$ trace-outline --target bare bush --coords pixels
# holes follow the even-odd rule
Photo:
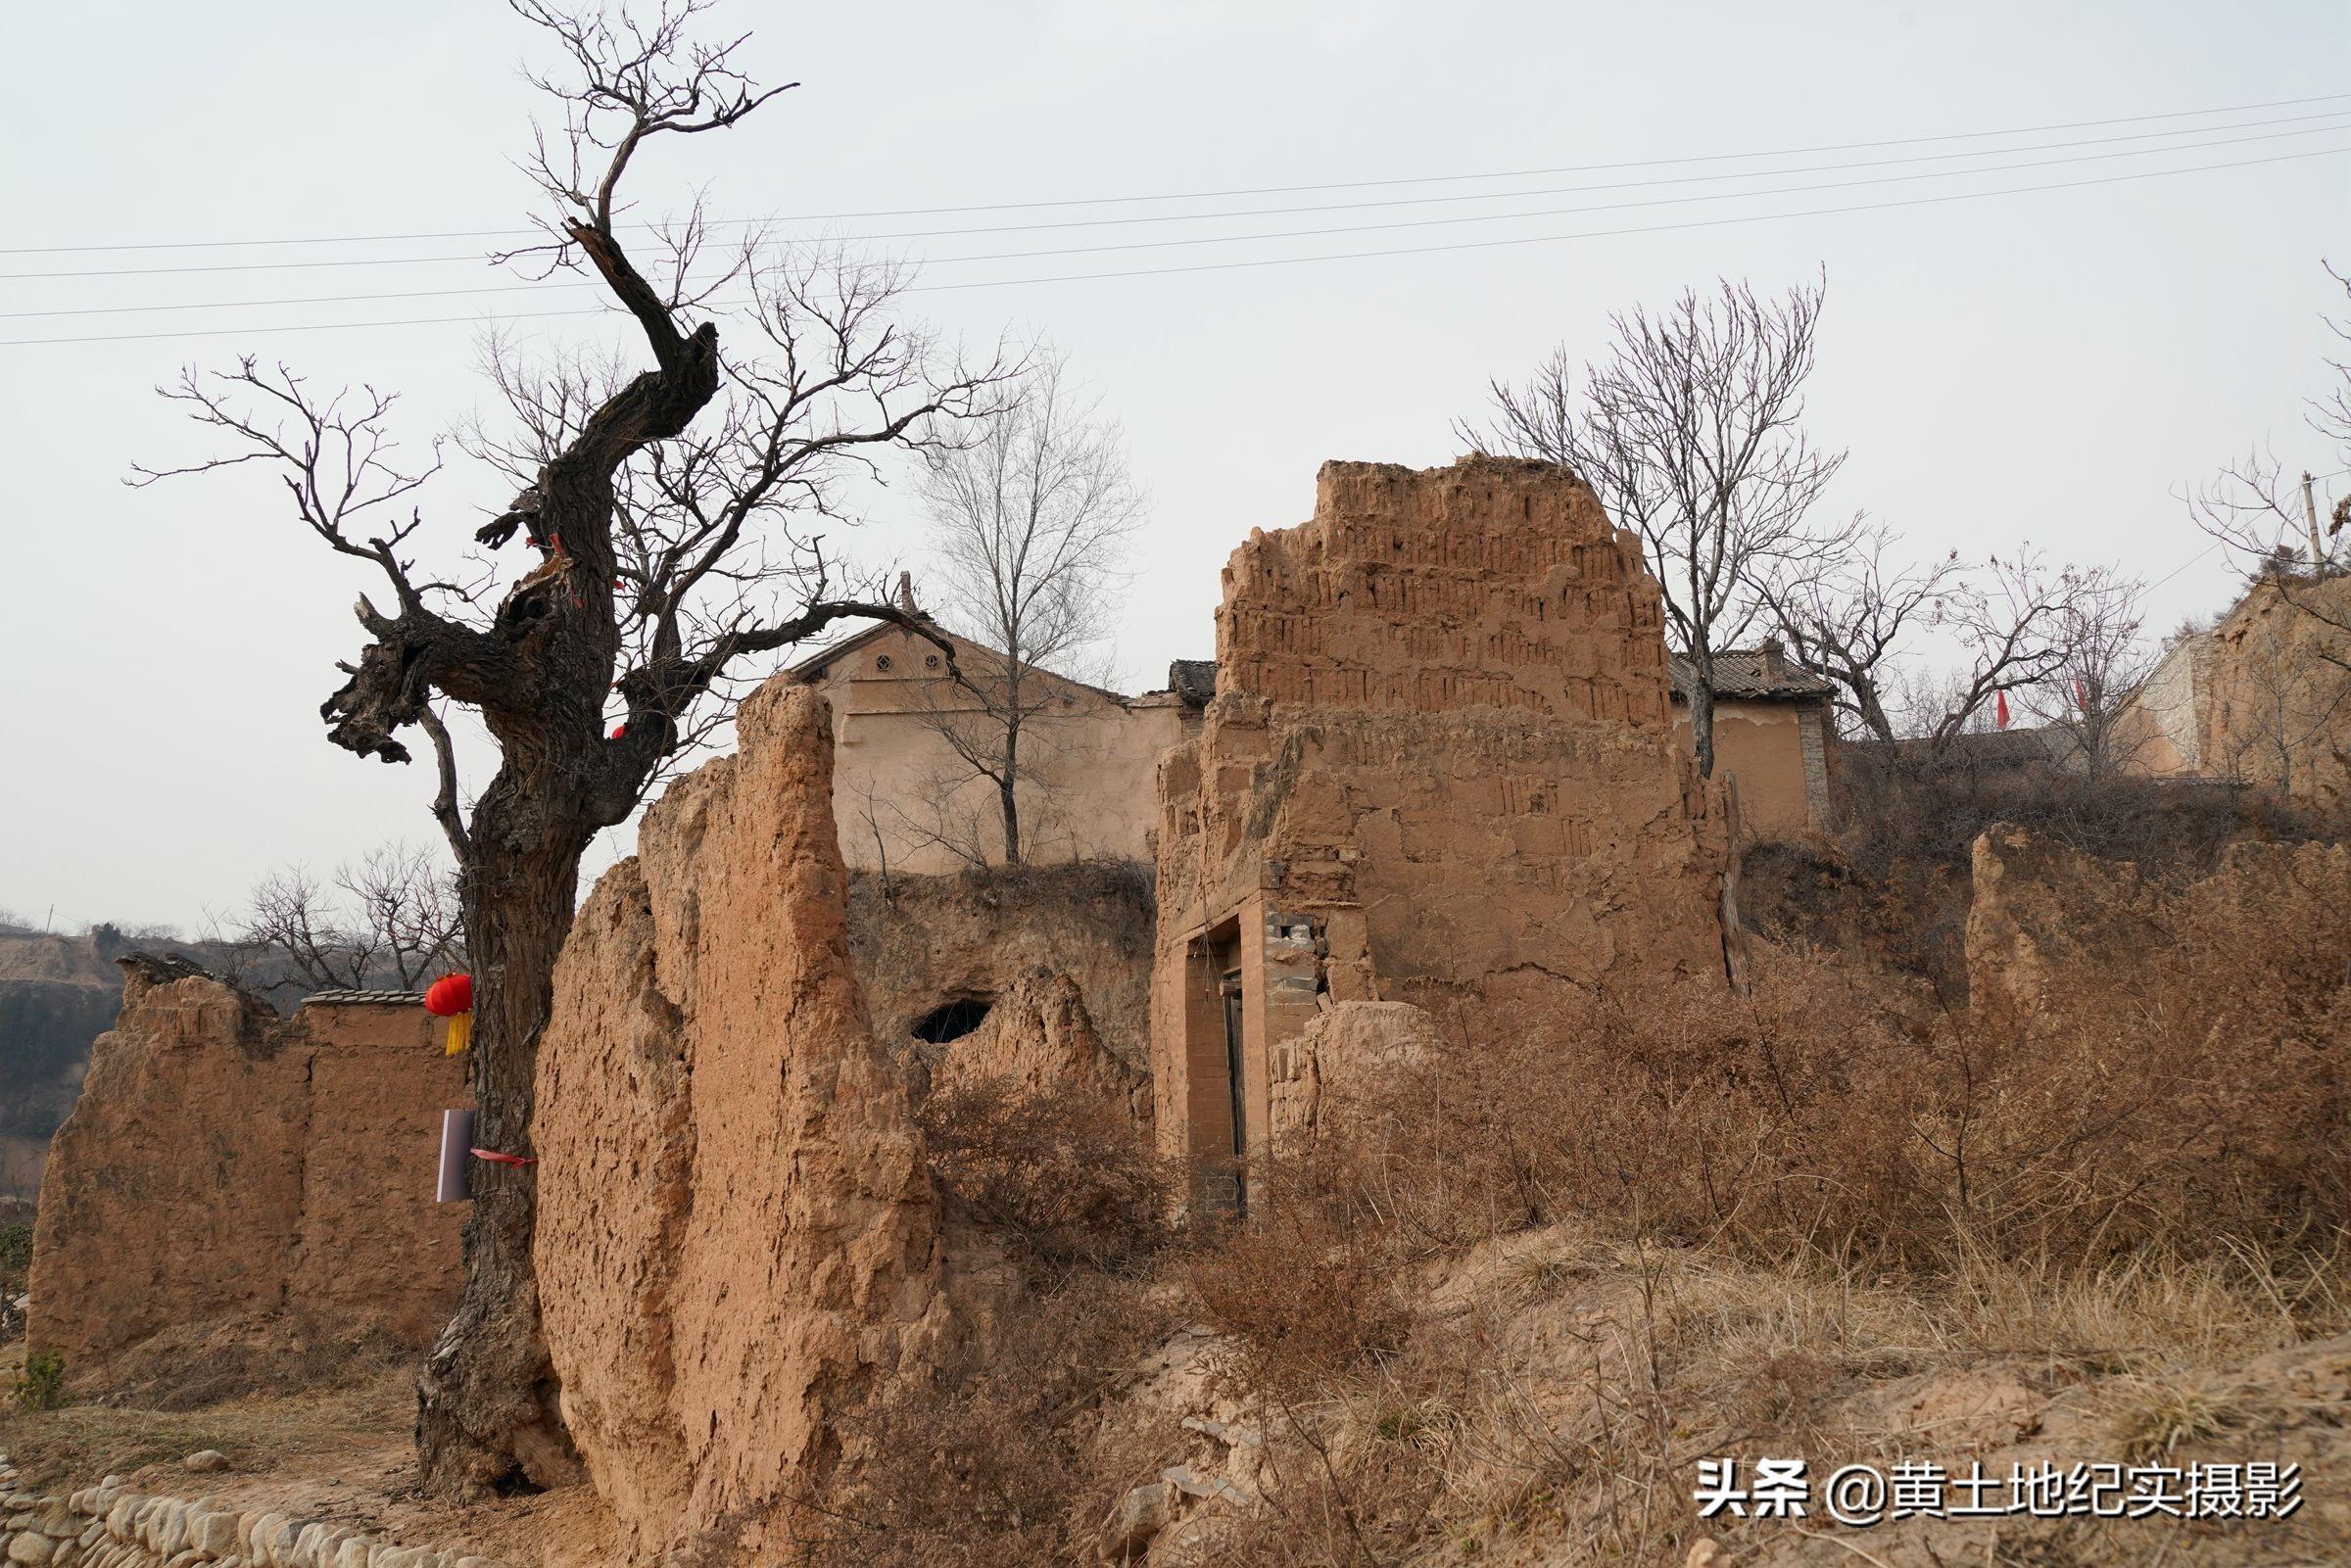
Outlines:
[[[811,1568],[1029,1568],[1043,1562],[1093,1560],[1077,1544],[1091,1534],[1103,1456],[1093,1449],[1105,1397],[1137,1357],[1175,1325],[1134,1281],[1081,1270],[1001,1320],[999,1337],[927,1380],[908,1379],[886,1391],[847,1421],[842,1446],[851,1458],[814,1497],[780,1504],[771,1528],[800,1548]]]
[[[1033,1261],[1058,1269],[1080,1265],[1103,1269],[1128,1263],[1166,1244],[1173,1183],[1125,1108],[1086,1086],[1069,1085],[1035,1093],[1000,1078],[941,1085],[924,1099],[918,1114],[933,1170],[984,1225],[1015,1242]]]
[[[1258,1204],[1256,1213],[1220,1237],[1193,1261],[1187,1281],[1206,1320],[1231,1344],[1220,1380],[1237,1395],[1295,1399],[1360,1368],[1376,1355],[1402,1347],[1410,1322],[1397,1288],[1391,1241],[1368,1209],[1300,1183]]]
[[[2351,1155],[2330,1130],[2351,1108],[2323,1044],[2351,1026],[2340,954],[2351,945],[2351,915],[2310,892],[2254,915],[2175,895],[2159,913],[2175,941],[2105,987],[2081,977],[2031,1020],[1953,1016],[1923,1031],[1902,1028],[1852,972],[1817,952],[1766,950],[1746,998],[1687,992],[1631,1006],[1598,998],[1584,1016],[1550,1026],[1531,1019],[1470,1062],[1422,1063],[1397,1077],[1382,1143],[1363,1152],[1354,1179],[1382,1210],[1442,1245],[1459,1245],[1487,1232],[1579,1214],[1668,1243],[1729,1245],[1767,1259],[1811,1249],[1921,1268],[1947,1267],[1978,1248],[1999,1256],[2083,1260],[2156,1242],[2191,1249],[2229,1235],[2279,1245],[2341,1232],[2351,1216]]]

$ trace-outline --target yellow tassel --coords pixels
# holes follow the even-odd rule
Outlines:
[[[444,1055],[456,1056],[469,1048],[472,1017],[470,1011],[451,1016]]]

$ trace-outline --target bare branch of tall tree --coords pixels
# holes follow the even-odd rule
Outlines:
[[[1940,710],[1914,713],[1914,727],[1935,754],[1944,753],[1958,736],[1971,732],[1980,713],[2007,692],[2022,692],[2055,677],[2076,654],[2075,637],[2100,613],[2089,608],[2118,594],[2121,585],[2110,568],[2051,567],[2040,553],[2024,545],[2012,556],[1995,556],[1946,600],[1943,622],[1965,646],[1970,662],[1952,674],[1938,693]]]
[[[2136,580],[2112,577],[2086,584],[2060,605],[2058,638],[2065,652],[2042,683],[2020,691],[2021,704],[2049,727],[2066,736],[2070,748],[2062,760],[2095,778],[2104,779],[2124,770],[2148,737],[2143,730],[2125,722],[2130,701],[2154,670],[2160,654],[2144,638],[2144,586]]]
[[[711,0],[648,0],[648,17],[582,0],[509,0],[558,62],[531,78],[553,112],[525,163],[547,199],[546,242],[501,260],[543,273],[568,269],[600,282],[634,348],[536,359],[511,342],[493,342],[485,360],[504,419],[465,431],[465,450],[504,472],[517,493],[472,535],[487,554],[438,571],[419,563],[430,535],[418,500],[440,455],[403,464],[391,437],[393,399],[373,392],[321,397],[285,367],[186,375],[172,392],[221,443],[210,460],[164,472],[214,471],[258,463],[283,476],[298,520],[335,551],[369,562],[388,600],[355,607],[366,641],[321,710],[333,743],[390,763],[411,760],[406,730],[425,732],[436,763],[432,813],[458,859],[475,991],[472,1064],[480,1137],[502,1150],[527,1150],[554,959],[572,920],[581,856],[598,832],[626,819],[655,781],[723,724],[732,699],[792,644],[847,618],[892,620],[947,645],[929,623],[843,577],[814,525],[839,514],[838,484],[884,449],[936,443],[941,426],[993,409],[1012,367],[995,356],[968,364],[896,316],[899,273],[835,253],[794,251],[781,263],[750,238],[717,256],[698,204],[644,238],[624,221],[626,181],[654,149],[735,126],[785,89],[761,87],[741,62],[743,35],[699,36]],[[420,1376],[419,1460],[427,1485],[460,1496],[579,1475],[538,1326],[530,1255],[536,1192],[528,1167],[498,1166],[476,1176],[463,1301]],[[450,703],[475,714],[498,751],[496,773],[467,796],[444,720]],[[720,354],[719,288],[751,301],[734,319],[744,353]],[[496,553],[520,535],[531,553],[522,569],[501,569]]]
[[[274,873],[257,884],[233,939],[238,945],[280,958],[293,973],[267,988],[328,989],[415,988],[422,981],[462,962],[462,928],[455,876],[427,853],[403,844],[372,850],[363,860],[339,866],[329,884],[321,885],[301,866]]]
[[[1861,529],[1847,553],[1827,562],[1782,565],[1763,581],[1759,590],[1795,662],[1832,683],[1834,705],[1880,742],[1895,740],[1892,662],[1907,637],[1918,629],[1938,627],[1967,594],[1966,571],[1954,550],[1924,564],[1896,568],[1892,562],[1899,537],[1881,524]]]
[[[1761,609],[1760,583],[1808,571],[1844,553],[1853,525],[1815,526],[1808,514],[1844,461],[1844,452],[1816,449],[1802,428],[1803,391],[1815,363],[1816,330],[1826,281],[1770,300],[1725,279],[1708,295],[1691,290],[1654,316],[1645,308],[1611,316],[1614,340],[1607,357],[1576,369],[1565,348],[1556,351],[1524,387],[1493,382],[1494,419],[1483,429],[1463,421],[1459,433],[1482,448],[1563,463],[1589,482],[1617,523],[1637,530],[1663,594],[1671,636],[1692,666],[1697,689],[1685,692],[1701,773],[1712,774],[1715,655],[1736,645]]]
[[[929,684],[941,696],[925,718],[958,762],[961,778],[984,780],[994,789],[1004,864],[1020,864],[1032,846],[1022,823],[1022,789],[1043,778],[1035,753],[1067,707],[1067,689],[1051,676],[1078,678],[1079,664],[1101,651],[1116,624],[1121,562],[1146,503],[1128,471],[1118,427],[1071,384],[1062,356],[1046,350],[1025,381],[1019,400],[980,425],[977,440],[931,450],[924,484],[946,621],[993,651],[968,655],[955,685]]]
[[[2351,488],[2329,495],[2317,475],[2289,473],[2272,448],[2256,447],[2183,497],[2196,525],[2225,547],[2233,563],[2249,577],[2272,586],[2289,606],[2337,631],[2351,631],[2351,613],[2337,607],[2337,596],[2311,591],[2351,571]],[[2326,390],[2306,401],[2306,423],[2330,451],[2327,482],[2337,481],[2351,465],[2351,361],[2324,358],[2332,378]],[[2327,323],[2338,338],[2351,343],[2351,316]],[[2329,278],[2351,298],[2351,279],[2323,261]]]

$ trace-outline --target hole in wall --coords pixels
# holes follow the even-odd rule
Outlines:
[[[974,998],[958,998],[943,1004],[926,1015],[914,1024],[912,1031],[915,1038],[930,1043],[945,1043],[967,1036],[976,1030],[986,1018],[990,1009],[989,1001]]]

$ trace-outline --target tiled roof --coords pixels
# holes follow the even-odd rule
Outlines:
[[[1213,697],[1216,688],[1217,667],[1214,660],[1177,659],[1170,663],[1167,689],[1191,706],[1204,706]]]
[[[337,988],[317,991],[303,999],[302,1005],[422,1005],[423,993],[401,990],[379,990]]]
[[[1714,694],[1719,698],[1783,698],[1792,700],[1829,695],[1832,688],[1825,680],[1787,663],[1781,654],[1777,673],[1772,670],[1773,659],[1762,649],[1719,651],[1714,656]],[[1679,654],[1669,654],[1669,669],[1677,693],[1695,684],[1695,674],[1688,660]]]

